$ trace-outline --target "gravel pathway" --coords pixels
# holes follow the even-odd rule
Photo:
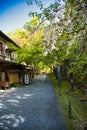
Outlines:
[[[15,89],[14,89],[10,92],[6,94],[2,97],[0,97],[0,130],[67,130],[66,125],[62,117],[61,111],[60,104],[56,96],[52,86],[47,76],[45,75],[39,75],[33,80],[32,84],[31,84],[27,86]]]

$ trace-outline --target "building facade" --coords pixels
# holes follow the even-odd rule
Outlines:
[[[14,45],[14,46],[19,48],[19,46],[12,40],[6,35],[1,31],[0,32],[0,89],[4,88],[5,89],[14,84],[22,83],[20,84],[24,83],[24,75],[26,71],[29,75],[28,71],[29,73],[29,71],[32,72],[33,68],[31,67],[27,69],[25,65],[21,64],[17,64],[16,61],[16,54],[13,53],[14,50],[9,46],[9,43],[13,45]]]

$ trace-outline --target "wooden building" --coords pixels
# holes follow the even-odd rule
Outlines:
[[[32,70],[34,69],[31,67],[27,69],[25,65],[21,64],[17,64],[16,61],[16,56],[13,52],[13,49],[10,47],[9,47],[8,43],[13,44],[11,45],[15,45],[14,46],[19,48],[19,46],[12,40],[6,35],[1,31],[0,32],[0,88],[8,88],[10,85],[18,83],[23,83],[24,81],[24,75],[26,71],[27,73]]]

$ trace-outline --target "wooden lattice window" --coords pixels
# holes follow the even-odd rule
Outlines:
[[[3,46],[1,42],[0,44],[0,55],[4,54],[3,53]]]
[[[2,81],[2,72],[0,72],[0,81]]]

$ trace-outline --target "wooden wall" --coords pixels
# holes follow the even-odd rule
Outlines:
[[[16,82],[17,84],[19,81],[19,73],[17,72],[9,72],[9,83],[12,84]]]

